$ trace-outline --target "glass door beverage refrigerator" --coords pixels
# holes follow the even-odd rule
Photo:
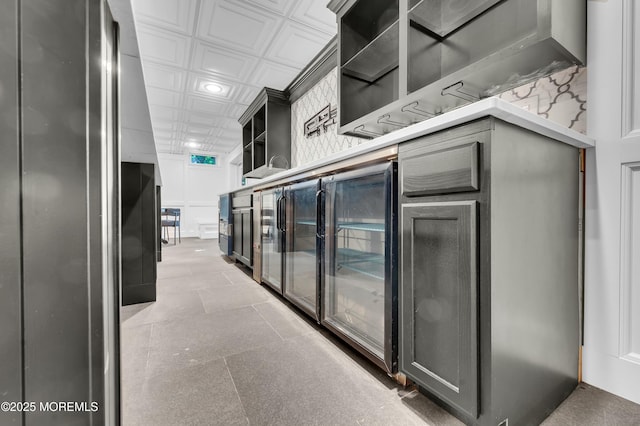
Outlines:
[[[272,190],[262,191],[261,220],[261,234],[262,262],[261,281],[271,287],[282,295],[284,256],[284,234],[285,230],[284,219],[284,200],[283,188],[277,188]]]
[[[319,261],[322,248],[321,240],[317,235],[319,217],[318,213],[321,203],[320,180],[315,180],[298,183],[285,188],[285,248],[285,279],[283,295],[293,303],[315,319],[319,321],[319,290],[318,281]]]
[[[394,161],[332,176],[323,179],[324,205],[324,261],[322,279],[322,302],[321,323],[389,373],[397,371],[397,166]]]

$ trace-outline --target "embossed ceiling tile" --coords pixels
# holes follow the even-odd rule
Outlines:
[[[210,73],[239,81],[245,81],[257,63],[257,59],[251,56],[239,53],[239,52],[212,45],[196,39],[193,62],[193,70],[205,73]]]
[[[150,60],[182,68],[187,66],[187,61],[190,43],[190,38],[180,34],[144,24],[137,24],[137,31],[142,60]]]
[[[254,101],[261,89],[261,88],[253,86],[249,86],[247,85],[240,91],[236,99],[237,103],[249,105]]]
[[[248,107],[248,105],[240,104],[234,104],[229,108],[228,113],[229,117],[233,118],[235,120],[239,119],[241,115],[245,112]]]
[[[241,131],[239,127],[236,129],[221,129],[219,135],[222,138],[231,139],[235,139],[239,142],[241,135]]]
[[[201,126],[190,124],[183,124],[181,128],[182,132],[185,133],[207,136],[211,133],[212,128],[209,126]]]
[[[167,89],[177,91],[183,91],[187,73],[181,69],[158,64],[151,61],[143,61],[143,66],[145,82],[145,85],[162,89]]]
[[[157,105],[150,105],[150,112],[151,118],[153,123],[160,122],[167,122],[178,121],[180,118],[180,111],[176,109]]]
[[[233,146],[237,144],[240,140],[241,139],[235,138],[218,137],[217,139],[216,137],[214,142],[222,145],[229,146]]]
[[[268,10],[284,16],[291,8],[292,4],[294,4],[296,0],[244,0],[258,7],[264,8]]]
[[[278,33],[267,52],[266,57],[271,60],[280,62],[286,65],[291,65],[302,68],[312,60],[320,50],[321,50],[332,37],[324,33],[313,30],[303,25],[288,21]]]
[[[203,143],[207,140],[207,135],[204,135],[197,133],[183,132],[181,140],[185,142],[198,143]]]
[[[309,0],[298,0],[294,9],[291,14],[291,18],[297,21],[310,26],[326,33],[332,36],[337,34],[337,26],[336,15],[327,8],[325,1]]]
[[[239,129],[241,128],[239,123],[235,120],[231,118],[225,117],[220,117],[220,127],[227,129]]]
[[[224,114],[226,110],[227,104],[223,102],[218,102],[211,100],[204,99],[199,97],[191,96],[187,96],[187,108],[194,112],[201,114]]]
[[[237,89],[236,84],[220,77],[215,77],[208,75],[190,73],[187,86],[190,94],[208,98],[212,100],[221,101],[233,99],[236,94]],[[212,83],[219,87],[220,92],[216,93],[212,93],[207,90],[206,86]]]
[[[281,22],[280,18],[267,12],[256,10],[246,3],[232,3],[225,1],[203,0],[198,29],[198,35],[202,39],[227,46],[235,50],[243,49],[256,55],[260,56],[276,32]]]
[[[190,113],[186,115],[184,124],[187,125],[205,126],[210,128],[219,126],[221,122],[221,117],[210,114],[202,114]]]
[[[180,93],[169,90],[165,90],[155,87],[147,87],[147,93],[148,103],[162,106],[166,106],[175,108],[179,108],[181,105],[182,97]]]
[[[186,34],[191,35],[193,31],[193,24],[196,11],[196,0],[132,0],[132,7],[135,14],[142,21]]]
[[[298,69],[284,65],[264,60],[262,60],[256,68],[253,79],[251,83],[260,87],[270,87],[278,90],[282,90],[287,87],[292,80],[296,77],[299,72]]]

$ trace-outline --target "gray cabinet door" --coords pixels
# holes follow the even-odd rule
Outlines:
[[[477,239],[476,201],[440,202],[402,205],[402,250],[401,313],[401,368],[404,373],[426,389],[474,418],[478,415],[478,356]]]
[[[239,211],[234,211],[232,217],[233,215],[233,253],[238,256],[242,256],[243,244],[242,227],[243,223],[242,218],[242,213]]]
[[[252,216],[252,210],[247,210],[242,213],[242,256],[249,267],[252,265],[252,260],[253,256],[252,249],[253,251],[252,244],[253,237],[252,233],[253,231]]]

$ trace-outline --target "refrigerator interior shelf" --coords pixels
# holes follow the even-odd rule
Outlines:
[[[385,223],[362,223],[348,222],[338,223],[338,231],[345,229],[348,230],[356,230],[374,232],[385,232]]]
[[[337,251],[337,269],[344,268],[380,280],[384,280],[384,272],[385,260],[383,254],[365,252],[347,248],[338,248]]]

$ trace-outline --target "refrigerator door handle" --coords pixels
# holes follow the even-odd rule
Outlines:
[[[277,212],[278,217],[277,218],[276,226],[279,232],[284,232],[284,207],[283,209],[285,199],[284,195],[281,195],[278,199],[276,204]]]
[[[324,189],[321,189],[316,192],[316,237],[320,239],[324,238],[324,229],[320,233],[321,227],[322,204],[321,202],[322,200],[321,195],[325,192]]]

